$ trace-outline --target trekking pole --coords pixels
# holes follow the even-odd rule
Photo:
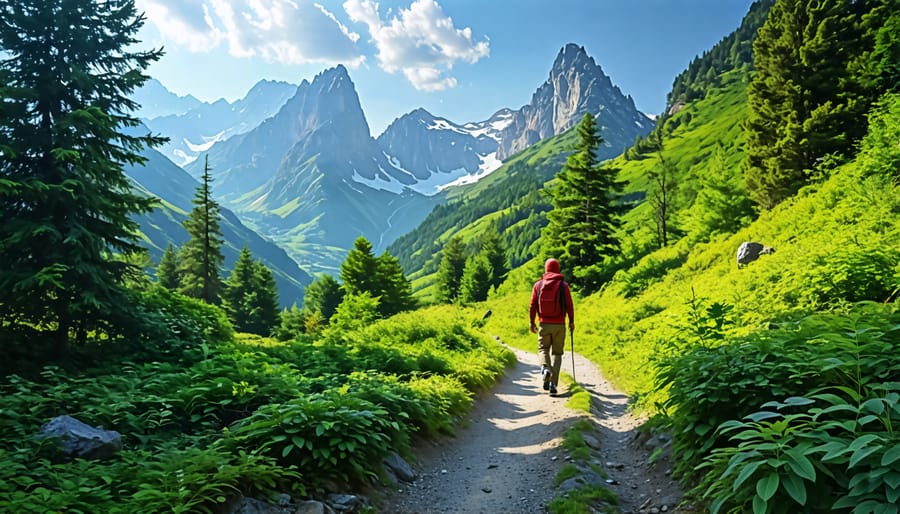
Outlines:
[[[575,365],[574,342],[574,329],[570,328],[571,351],[572,357],[572,372],[573,382],[577,383],[577,380],[575,378]]]

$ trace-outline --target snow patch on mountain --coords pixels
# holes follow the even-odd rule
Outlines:
[[[474,183],[482,179],[500,167],[503,163],[497,157],[497,151],[484,156],[480,156],[481,160],[481,164],[477,173],[464,175],[451,182],[445,184],[439,187],[439,192],[450,187]]]

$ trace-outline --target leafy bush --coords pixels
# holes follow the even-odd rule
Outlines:
[[[350,483],[361,482],[375,474],[373,470],[388,455],[391,441],[399,439],[400,424],[391,418],[387,410],[365,400],[343,393],[325,393],[296,399],[280,404],[270,404],[263,407],[234,427],[226,444],[230,447],[247,451],[256,449],[277,459],[280,464],[304,470],[313,485],[321,487],[330,482]]]

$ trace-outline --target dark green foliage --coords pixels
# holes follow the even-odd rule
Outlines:
[[[456,301],[459,296],[461,282],[466,262],[466,258],[465,245],[461,237],[456,236],[449,239],[444,246],[441,252],[441,259],[437,278],[439,290],[439,296],[442,301],[450,303]]]
[[[794,194],[810,180],[818,162],[829,155],[846,155],[866,132],[866,113],[873,102],[885,91],[885,80],[873,79],[857,68],[860,58],[870,58],[879,32],[897,10],[884,7],[880,1],[856,2],[845,0],[824,3],[804,0],[777,0],[754,42],[755,73],[749,87],[749,116],[747,124],[747,158],[744,171],[749,193],[760,206],[769,209]]]
[[[689,230],[693,239],[708,240],[720,234],[734,233],[753,219],[753,205],[737,174],[727,168],[723,147],[718,146],[708,168],[699,178],[699,189],[695,200],[689,212]]]
[[[244,246],[233,270],[224,284],[222,295],[222,306],[236,330],[260,335],[269,335],[280,323],[277,290],[271,271],[260,261],[253,262],[248,246]]]
[[[335,312],[342,300],[345,293],[336,279],[330,275],[321,275],[306,287],[304,299],[304,307],[307,311],[320,313],[324,322],[327,323]]]
[[[411,287],[402,270],[397,259],[387,252],[376,258],[372,253],[372,246],[363,236],[355,241],[354,246],[341,266],[341,277],[343,290],[349,295],[357,295],[365,293],[378,300],[380,314],[385,317],[413,308],[415,304],[411,291]]]
[[[777,330],[762,331],[724,345],[728,310],[712,306],[692,321],[696,334],[693,345],[662,360],[659,387],[669,387],[668,422],[675,432],[674,447],[682,460],[677,469],[690,479],[694,465],[707,458],[710,476],[698,487],[713,504],[713,513],[724,505],[768,504],[771,512],[800,512],[802,504],[812,512],[839,510],[870,500],[893,505],[900,490],[881,481],[885,472],[900,474],[900,469],[890,470],[897,462],[884,456],[898,444],[895,434],[900,425],[900,402],[896,385],[900,375],[897,347],[900,342],[900,318],[895,308],[864,302],[844,313],[812,315],[781,324]],[[756,412],[773,406],[782,412]],[[748,480],[758,488],[742,486]]]
[[[159,285],[170,290],[177,290],[180,283],[177,270],[177,254],[173,246],[169,244],[163,254],[156,271],[156,278]]]
[[[491,227],[486,230],[482,236],[480,253],[484,256],[491,270],[490,283],[491,287],[496,288],[502,283],[509,271],[508,261],[504,247],[499,235],[499,231],[495,227]]]
[[[66,353],[71,329],[82,339],[88,330],[116,331],[108,316],[127,299],[123,283],[140,270],[126,259],[112,259],[113,254],[131,255],[143,251],[134,238],[137,227],[131,216],[149,211],[154,201],[133,193],[122,167],[143,162],[140,150],[161,143],[160,137],[131,135],[126,130],[139,124],[129,113],[136,105],[127,97],[148,78],[142,72],[162,54],[158,50],[132,51],[144,19],[136,13],[134,2],[2,0],[0,8],[0,72],[3,100],[0,109],[0,282],[0,318],[4,324],[26,324],[54,330],[55,356],[60,359]]]
[[[341,267],[340,275],[342,286],[347,294],[358,294],[367,292],[376,297],[380,287],[377,281],[377,260],[373,253],[371,243],[365,238],[361,236],[354,243],[354,248],[350,250]]]
[[[382,316],[387,317],[414,308],[416,303],[413,297],[410,283],[405,276],[398,260],[388,252],[384,252],[377,258],[377,279],[379,284],[380,310]]]
[[[181,247],[178,258],[181,293],[204,301],[211,304],[218,304],[220,300],[219,296],[222,289],[221,270],[224,260],[221,250],[224,242],[220,227],[220,208],[217,202],[213,200],[210,187],[212,181],[207,155],[201,184],[198,188],[192,201],[194,207],[188,218],[182,223],[189,236],[189,240]]]
[[[492,286],[491,282],[493,273],[490,263],[485,255],[480,253],[467,259],[460,286],[459,302],[466,303],[485,301],[487,298]]]
[[[549,223],[543,230],[543,253],[548,257],[555,257],[559,259],[564,271],[569,270],[571,283],[584,292],[595,292],[600,286],[600,275],[604,261],[610,259],[619,253],[619,241],[616,234],[623,208],[620,198],[622,184],[616,181],[617,169],[602,166],[595,155],[602,141],[597,132],[596,121],[592,115],[586,114],[577,127],[579,140],[574,153],[569,156],[563,169],[557,176],[557,181],[549,192],[554,207],[547,215]]]

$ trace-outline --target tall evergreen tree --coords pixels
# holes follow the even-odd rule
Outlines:
[[[697,196],[689,212],[690,235],[696,240],[705,241],[718,234],[733,233],[750,222],[753,216],[753,204],[742,184],[736,183],[734,173],[730,172],[725,159],[724,150],[718,146],[705,173],[699,174],[699,186]]]
[[[416,303],[412,294],[411,284],[405,276],[397,258],[385,251],[377,259],[378,294],[381,298],[379,309],[382,315],[386,317],[414,308]]]
[[[489,263],[486,257],[482,252],[468,259],[465,267],[460,289],[460,302],[465,303],[477,302],[486,300],[490,291],[492,271]]]
[[[194,207],[188,218],[184,220],[183,225],[191,238],[182,246],[179,256],[180,293],[197,298],[211,304],[217,304],[222,287],[222,282],[220,274],[224,259],[221,249],[224,243],[220,227],[220,207],[212,198],[210,185],[212,180],[208,163],[208,156],[206,156],[202,181],[192,201]]]
[[[819,162],[826,155],[842,156],[852,151],[855,144],[866,132],[866,115],[871,105],[884,91],[885,81],[874,78],[877,73],[864,71],[873,67],[861,64],[873,60],[878,37],[878,29],[888,23],[895,8],[883,9],[885,0],[834,0],[826,2],[815,0],[776,0],[753,45],[755,70],[748,91],[747,143],[744,176],[750,196],[763,208],[769,209],[794,194],[811,179]]]
[[[237,331],[249,332],[255,315],[253,306],[257,303],[255,282],[255,265],[249,249],[245,244],[234,267],[224,283],[221,298],[222,306]]]
[[[347,256],[341,266],[340,276],[344,290],[348,294],[359,294],[363,292],[369,292],[373,297],[377,297],[379,289],[377,282],[377,261],[372,251],[372,245],[366,238],[361,236],[354,243],[354,248],[349,251]]]
[[[277,286],[272,271],[258,258],[254,270],[254,286],[256,290],[256,302],[254,306],[254,314],[250,332],[261,335],[268,336],[280,325],[280,307]]]
[[[180,283],[177,270],[177,253],[172,244],[168,244],[161,258],[158,266],[156,272],[157,283],[169,290],[177,290]]]
[[[327,323],[330,319],[343,299],[344,293],[340,285],[336,279],[330,275],[321,275],[306,287],[305,291],[303,304],[305,309],[309,312],[317,312],[321,315],[323,320]]]
[[[486,230],[482,236],[480,252],[484,255],[491,269],[490,285],[495,288],[499,286],[505,278],[509,270],[508,260],[504,246],[501,241],[499,232],[496,225],[492,225]]]
[[[145,21],[136,11],[134,1],[100,2],[93,0],[0,0],[0,80],[3,94],[0,103],[0,293],[0,320],[52,327],[56,356],[62,358],[67,350],[70,330],[110,329],[110,313],[124,316],[126,277],[140,272],[129,259],[111,259],[112,254],[130,255],[144,250],[136,242],[138,226],[132,215],[150,211],[153,200],[134,193],[122,167],[145,162],[140,149],[162,143],[162,138],[129,134],[126,128],[138,126],[138,120],[130,114],[137,106],[129,97],[148,77],[142,72],[161,55],[161,50],[135,51],[135,37]]]
[[[447,241],[443,248],[437,277],[440,299],[445,302],[452,303],[458,298],[459,294],[461,281],[466,261],[465,245],[460,236],[454,236]]]
[[[542,233],[544,255],[559,258],[564,270],[571,270],[571,283],[586,292],[597,290],[600,285],[604,262],[619,251],[619,242],[616,236],[622,210],[621,196],[622,184],[616,180],[617,169],[603,166],[598,160],[597,151],[603,142],[597,131],[596,121],[593,115],[586,113],[577,127],[578,142],[574,152],[570,154],[563,169],[557,176],[555,185],[548,192],[554,208],[547,213],[548,223]]]

